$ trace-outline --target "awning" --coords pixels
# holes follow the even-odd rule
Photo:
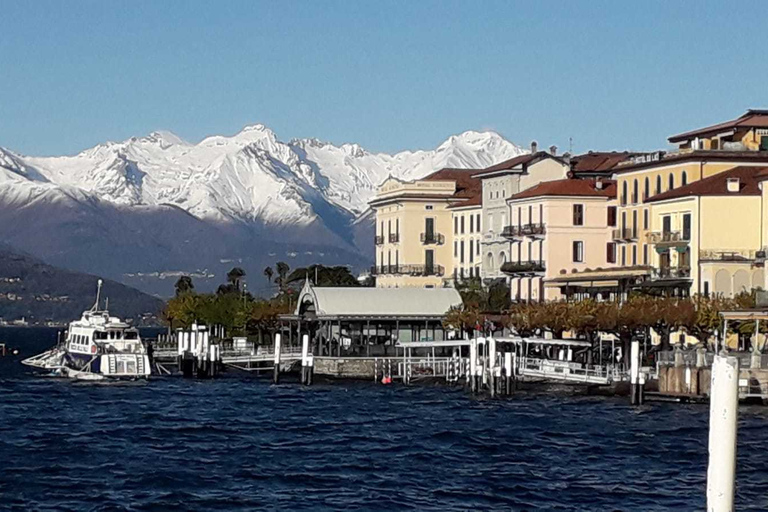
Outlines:
[[[557,287],[559,288],[568,286],[575,287],[596,288],[600,288],[619,287],[619,280],[606,280],[604,281],[578,281],[556,282],[549,282],[545,283],[545,286],[550,287]]]

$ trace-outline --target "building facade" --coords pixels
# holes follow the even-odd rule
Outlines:
[[[432,288],[446,286],[452,278],[454,269],[453,242],[453,213],[448,207],[470,199],[479,193],[479,181],[471,177],[477,170],[455,169],[442,169],[420,180],[405,181],[390,177],[380,186],[377,195],[369,202],[375,213],[376,230],[375,237],[376,262],[370,273],[376,276],[377,286],[387,288],[407,287],[411,286]]]
[[[511,226],[503,233],[512,245],[510,260],[501,266],[501,271],[509,277],[512,299],[519,302],[554,300],[563,298],[559,287],[546,285],[550,280],[567,271],[602,268],[615,264],[615,245],[611,240],[612,226],[615,222],[615,207],[609,203],[615,196],[615,185],[612,181],[600,179],[564,179],[545,182],[510,197],[507,201]]]
[[[536,151],[533,145],[531,154],[523,155],[485,169],[474,176],[482,181],[482,239],[481,244],[482,266],[481,277],[486,284],[498,279],[508,278],[501,270],[501,266],[510,260],[511,241],[502,234],[511,226],[507,199],[518,193],[542,182],[566,178],[569,168],[567,162],[551,153]]]
[[[480,194],[465,203],[460,202],[448,207],[451,211],[453,219],[453,229],[452,233],[453,245],[453,280],[460,280],[480,277],[482,270],[481,241],[482,235],[482,210]]]

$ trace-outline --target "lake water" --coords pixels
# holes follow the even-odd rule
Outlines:
[[[383,386],[370,383],[338,383],[305,388],[295,384],[274,385],[251,375],[232,375],[209,382],[160,377],[137,385],[79,383],[35,376],[17,361],[55,343],[55,330],[0,329],[0,340],[21,349],[19,357],[0,358],[0,509],[37,510],[408,510],[704,510],[708,407],[692,405],[654,404],[632,409],[624,399],[563,396],[526,392],[507,399],[474,399],[462,390],[440,386]],[[740,416],[737,509],[768,510],[768,408],[744,407]]]

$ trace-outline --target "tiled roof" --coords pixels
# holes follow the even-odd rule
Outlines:
[[[431,181],[456,181],[456,191],[452,197],[460,199],[470,199],[476,196],[480,197],[482,192],[482,181],[472,176],[477,172],[477,169],[444,168],[427,176],[422,180]]]
[[[575,174],[584,173],[608,173],[614,169],[618,164],[625,161],[634,156],[640,153],[624,152],[596,152],[590,151],[587,153],[571,157],[571,169]]]
[[[539,151],[535,153],[521,155],[494,165],[481,170],[475,171],[476,172],[475,176],[478,177],[493,173],[510,170],[521,167],[524,167],[543,159],[551,158],[562,162],[562,158],[553,155],[545,151]]]
[[[578,197],[597,197],[616,198],[616,185],[614,181],[608,180],[586,179],[562,179],[560,180],[546,181],[512,196],[507,201],[513,200],[547,196]],[[603,188],[598,189],[596,185],[599,180],[603,184]]]
[[[754,196],[762,194],[757,183],[768,174],[768,167],[741,166],[694,182],[687,185],[652,196],[647,200],[650,202],[689,197],[712,196]],[[740,188],[738,192],[728,192],[727,183],[728,178],[740,178]]]
[[[672,143],[683,142],[694,138],[698,136],[707,135],[738,128],[768,128],[768,110],[750,109],[743,115],[736,119],[729,121],[709,126],[669,137],[668,140]]]

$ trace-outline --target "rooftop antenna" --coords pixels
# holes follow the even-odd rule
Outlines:
[[[569,137],[569,153],[573,154],[573,138],[571,137]]]
[[[98,279],[97,286],[97,294],[95,303],[91,310],[92,312],[98,311],[98,308],[100,300],[100,294],[103,282],[102,279]]]

